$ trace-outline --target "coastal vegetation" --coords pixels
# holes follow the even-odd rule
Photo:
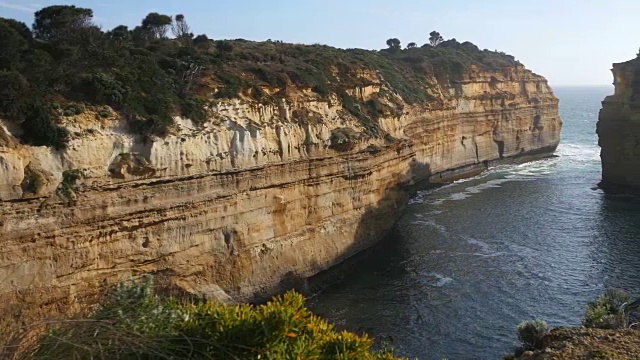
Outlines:
[[[4,345],[0,350],[0,355],[20,359],[208,359],[385,359],[398,359],[389,348],[378,351],[372,351],[373,341],[368,336],[338,331],[330,324],[311,313],[305,306],[305,300],[302,295],[292,292],[274,298],[264,305],[224,305],[220,303],[160,296],[154,289],[153,279],[148,276],[122,283],[107,294],[95,310],[87,316],[22,327],[23,331],[3,336]],[[17,346],[31,335],[39,333],[30,343]]]
[[[619,289],[608,289],[597,299],[589,302],[586,307],[583,323],[584,327],[575,329],[567,328],[560,328],[549,331],[547,323],[539,319],[521,322],[517,328],[518,337],[522,345],[516,352],[515,358],[524,359],[537,359],[536,355],[545,352],[550,355],[553,351],[562,352],[572,347],[572,343],[580,344],[581,352],[589,353],[591,358],[636,358],[635,356],[629,357],[624,356],[638,353],[640,349],[637,345],[640,338],[640,332],[638,332],[640,299],[633,300],[627,292]],[[573,354],[569,355],[573,350],[566,352],[562,358],[583,358]],[[619,343],[610,343],[615,338],[619,338]],[[514,358],[512,355],[505,358]],[[547,351],[552,348],[552,352]]]
[[[370,81],[362,72],[367,70],[386,81],[386,87],[410,104],[435,101],[431,94],[439,81],[454,81],[461,78],[465,68],[472,64],[486,69],[497,70],[518,64],[513,57],[497,51],[481,50],[474,44],[453,39],[446,40],[437,32],[429,33],[428,42],[421,46],[414,42],[402,50],[398,38],[387,41],[389,48],[381,50],[339,49],[323,45],[288,44],[279,41],[215,40],[204,34],[195,36],[184,15],[149,13],[134,29],[124,25],[105,31],[93,22],[93,9],[61,5],[46,7],[36,13],[32,28],[14,19],[0,18],[0,82],[4,85],[0,91],[0,116],[21,125],[23,143],[64,148],[71,136],[63,123],[70,122],[87,107],[92,107],[101,118],[109,118],[112,109],[127,121],[132,130],[144,138],[166,135],[171,131],[174,116],[181,115],[201,124],[207,119],[207,107],[225,98],[249,98],[262,102],[272,102],[287,95],[294,89],[308,89],[321,99],[344,102],[348,111],[371,127],[379,113],[379,104],[366,104],[346,93],[345,89],[367,85]]]

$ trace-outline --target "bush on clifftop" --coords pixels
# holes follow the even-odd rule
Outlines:
[[[44,116],[29,120],[23,108],[36,106],[48,108],[48,103],[66,101],[97,107],[107,105],[126,117],[134,131],[145,137],[167,135],[173,125],[172,117],[180,114],[191,117],[198,123],[203,122],[206,113],[195,108],[223,98],[249,97],[262,102],[275,101],[293,87],[309,89],[325,100],[352,87],[369,85],[375,80],[362,74],[380,74],[390,90],[398,94],[409,104],[431,101],[430,88],[437,86],[434,80],[446,81],[459,79],[466,67],[472,64],[486,69],[497,70],[518,64],[512,56],[481,49],[468,42],[460,43],[454,39],[445,41],[432,33],[429,41],[437,46],[411,44],[408,49],[401,49],[399,39],[389,39],[389,48],[378,51],[355,49],[339,49],[321,45],[303,45],[269,41],[254,42],[241,39],[212,41],[205,34],[194,37],[183,15],[170,16],[156,13],[149,14],[133,30],[122,24],[105,33],[92,22],[93,10],[71,6],[50,6],[36,12],[33,30],[13,19],[0,18],[0,80],[8,85],[0,90],[0,116],[22,124],[26,143],[64,147],[68,139],[56,124],[61,114],[51,114],[47,121]],[[367,123],[369,114],[358,113],[357,117]],[[177,35],[176,39],[166,38],[169,28]]]
[[[291,292],[275,298],[268,303],[260,306],[244,305],[227,306],[211,302],[181,302],[174,299],[162,299],[153,292],[151,277],[120,285],[109,294],[89,319],[65,321],[56,326],[38,340],[36,346],[22,357],[36,359],[233,359],[398,359],[388,350],[373,353],[371,338],[350,333],[336,331],[332,325],[312,314],[304,305],[305,300],[301,295]]]
[[[585,314],[584,325],[588,327],[606,329],[621,329],[626,327],[628,323],[628,314],[626,311],[626,306],[631,300],[631,296],[622,290],[616,289],[609,289],[597,299],[588,303]]]

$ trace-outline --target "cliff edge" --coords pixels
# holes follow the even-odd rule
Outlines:
[[[602,181],[599,186],[606,191],[615,192],[640,192],[640,67],[640,59],[635,59],[630,61],[614,64],[612,70],[614,79],[615,93],[604,99],[597,124],[597,132],[601,149],[602,173]]]
[[[452,40],[402,50],[397,48],[374,51],[239,40],[216,42],[194,40],[188,44],[169,39],[135,40],[114,37],[114,31],[103,35],[90,31],[87,50],[98,51],[89,45],[100,40],[120,55],[102,58],[112,67],[96,66],[92,53],[74,63],[73,76],[50,79],[52,88],[27,107],[25,118],[11,119],[12,108],[4,108],[0,132],[0,309],[23,303],[46,312],[72,304],[133,275],[154,273],[169,285],[193,295],[227,301],[259,300],[302,283],[306,279],[377,242],[392,226],[411,193],[410,187],[422,181],[436,182],[475,173],[499,162],[531,159],[552,154],[560,140],[561,121],[558,115],[558,101],[543,77],[533,73],[509,56]],[[45,75],[31,68],[13,70],[19,89]],[[44,40],[31,45],[39,48]]]

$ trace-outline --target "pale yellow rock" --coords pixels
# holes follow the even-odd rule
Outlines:
[[[143,143],[127,132],[122,120],[103,121],[75,119],[73,126],[76,133],[65,151],[16,145],[1,152],[0,189],[4,201],[0,206],[0,298],[5,305],[28,293],[28,300],[47,309],[97,292],[102,288],[133,275],[153,272],[170,284],[199,296],[208,296],[225,301],[260,299],[287,288],[304,285],[304,279],[339,262],[376,242],[389,230],[412,191],[407,186],[429,178],[436,181],[475,172],[498,161],[552,154],[558,144],[562,124],[558,114],[558,102],[544,79],[519,66],[492,73],[470,68],[465,81],[429,88],[435,100],[421,105],[399,104],[400,98],[390,92],[380,100],[390,111],[378,120],[383,136],[354,141],[349,151],[335,151],[331,146],[332,131],[342,128],[366,132],[360,121],[341,108],[335,95],[325,102],[305,88],[275,104],[259,104],[246,99],[222,102],[211,108],[211,118],[200,128],[187,119],[176,118],[176,128],[165,138]],[[84,169],[85,178],[77,184],[73,206],[56,196],[24,200],[19,189],[26,165],[50,175],[50,183],[57,186],[65,170]],[[366,101],[386,87],[377,73],[364,73],[375,85],[347,90]],[[50,186],[45,194],[54,195],[56,186]]]

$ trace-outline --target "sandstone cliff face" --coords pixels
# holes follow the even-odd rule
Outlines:
[[[640,190],[640,79],[640,60],[636,59],[627,62],[614,64],[612,71],[614,76],[615,94],[605,98],[599,117],[597,128],[601,150],[602,170],[602,181],[600,186],[607,191],[627,191],[636,192]]]
[[[143,273],[164,274],[170,283],[190,293],[226,301],[258,299],[298,284],[299,280],[322,271],[374,243],[389,230],[410,193],[407,186],[428,179],[438,181],[480,169],[500,160],[550,154],[558,146],[561,126],[556,100],[545,79],[519,66],[492,73],[468,68],[463,81],[439,83],[432,91],[434,100],[420,105],[406,105],[399,96],[386,90],[385,80],[375,73],[362,74],[376,85],[347,90],[363,100],[378,95],[389,109],[378,119],[377,129],[388,136],[336,136],[340,133],[366,134],[363,124],[343,109],[335,96],[328,101],[320,100],[305,88],[275,104],[265,105],[242,99],[218,103],[206,125],[197,128],[189,119],[177,119],[177,130],[165,138],[143,142],[127,132],[124,122],[116,117],[105,119],[86,114],[66,119],[75,136],[64,151],[21,145],[14,138],[20,134],[5,121],[0,128],[0,243],[0,304],[29,300],[47,309],[79,298],[128,277]]]

